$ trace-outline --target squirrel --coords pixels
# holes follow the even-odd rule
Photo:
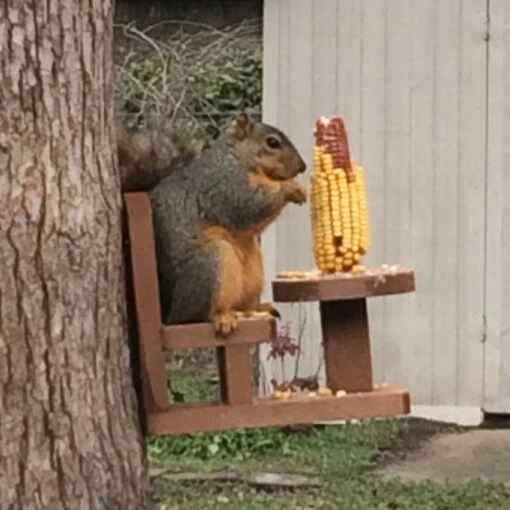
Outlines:
[[[289,138],[274,126],[254,121],[247,113],[243,112],[234,117],[225,132],[202,153],[187,153],[169,165],[157,165],[144,184],[151,200],[163,317],[166,324],[179,324],[212,321],[216,333],[226,336],[235,329],[238,314],[248,315],[254,312],[267,312],[278,318],[279,312],[269,303],[260,303],[264,280],[260,235],[279,215],[287,203],[304,204],[307,199],[307,191],[294,177],[306,170],[306,164]],[[118,148],[124,190],[137,188],[141,185],[134,176],[145,171],[146,161],[140,155],[145,157],[151,150],[139,144],[138,151]],[[126,176],[130,176],[129,182],[125,184]]]

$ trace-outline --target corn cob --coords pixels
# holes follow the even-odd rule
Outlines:
[[[369,217],[366,196],[364,170],[350,158],[346,133],[342,119],[337,117],[330,120],[324,119],[317,121],[315,133],[316,141],[314,149],[314,170],[311,180],[312,189],[311,208],[311,216],[313,236],[314,258],[319,269],[323,272],[330,273],[344,271],[360,272],[361,257],[367,253],[370,247]]]

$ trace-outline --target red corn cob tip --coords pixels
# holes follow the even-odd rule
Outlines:
[[[348,139],[345,123],[341,117],[336,116],[330,119],[322,117],[316,121],[315,135],[317,145],[324,147],[325,151],[331,155],[336,168],[341,168],[345,170],[348,182],[354,181],[354,174],[352,170]]]
[[[325,126],[323,120],[323,118],[321,118],[316,121],[315,125],[314,136],[315,134],[316,145],[320,146],[322,147],[324,143],[324,138]]]

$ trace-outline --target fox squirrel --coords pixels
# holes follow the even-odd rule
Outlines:
[[[264,278],[260,236],[264,229],[276,219],[287,203],[304,204],[307,199],[306,189],[294,177],[306,170],[306,164],[291,141],[279,130],[267,124],[254,122],[248,114],[243,112],[232,120],[228,129],[202,154],[195,158],[187,154],[185,164],[164,165],[150,175],[150,180],[144,187],[150,189],[163,316],[166,324],[173,324],[212,321],[217,333],[227,335],[235,328],[237,314],[264,311],[278,317],[278,313],[271,304],[260,302]],[[130,175],[140,170],[135,159]],[[138,186],[136,179],[132,178],[129,186]],[[129,174],[125,170],[122,178]]]

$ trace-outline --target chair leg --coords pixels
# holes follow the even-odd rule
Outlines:
[[[221,394],[222,400],[225,404],[234,405],[251,403],[253,400],[252,375],[252,371],[250,359],[250,345],[246,344],[242,344],[217,348],[217,354],[221,387]]]

